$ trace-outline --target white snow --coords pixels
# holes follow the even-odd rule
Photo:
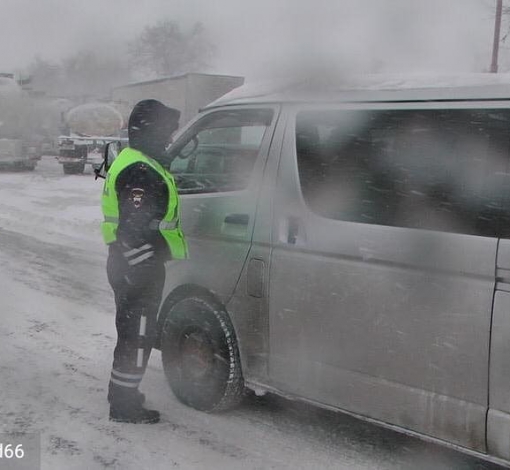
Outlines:
[[[424,74],[371,74],[355,75],[347,73],[321,70],[313,70],[304,70],[301,74],[267,80],[247,82],[243,85],[232,90],[208,105],[212,107],[232,102],[264,97],[270,100],[277,96],[276,100],[281,99],[287,94],[299,96],[308,93],[330,92],[393,91],[401,90],[446,89],[454,88],[468,90],[472,93],[488,93],[496,91],[506,93],[506,97],[510,95],[510,73],[491,74],[487,73],[477,73],[450,75]]]
[[[205,414],[186,407],[173,397],[165,381],[158,351],[154,352],[141,388],[148,396],[148,404],[162,411],[162,422],[156,425],[133,425],[113,423],[107,419],[106,391],[115,340],[113,297],[105,277],[106,250],[99,233],[101,181],[94,181],[92,174],[65,176],[54,158],[45,156],[33,173],[0,173],[0,293],[2,308],[0,327],[0,432],[41,432],[42,470],[77,469],[228,469],[370,469],[415,468],[417,456],[432,465],[419,468],[449,469],[463,461],[459,456],[350,418],[295,405],[281,400],[253,399],[237,410],[222,414]]]

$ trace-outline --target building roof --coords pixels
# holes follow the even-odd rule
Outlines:
[[[327,77],[290,81],[274,81],[255,83],[248,83],[233,90],[207,106],[207,108],[228,105],[255,103],[310,102],[401,102],[424,101],[481,100],[510,100],[510,74],[490,74],[486,73],[449,76],[417,75],[413,76],[393,75],[370,75],[337,78]]]

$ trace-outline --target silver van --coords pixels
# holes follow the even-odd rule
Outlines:
[[[246,387],[261,393],[268,391],[348,413],[509,464],[510,460],[510,86],[482,83],[474,85],[388,89],[344,89],[315,92],[302,88],[260,91],[244,86],[202,110],[171,146],[171,167],[181,194],[183,229],[189,242],[190,260],[169,263],[165,298],[160,313],[160,346],[166,376],[175,395],[185,404],[204,411],[222,410],[237,404]]]

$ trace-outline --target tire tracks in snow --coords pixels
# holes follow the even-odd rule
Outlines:
[[[51,295],[75,301],[84,304],[96,303],[107,308],[111,308],[111,294],[105,273],[106,255],[94,254],[80,248],[71,248],[43,241],[29,235],[0,229],[0,264],[9,270],[15,279],[34,289],[42,291]]]

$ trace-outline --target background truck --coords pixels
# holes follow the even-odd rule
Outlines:
[[[126,127],[130,112],[136,103],[145,99],[156,99],[168,106],[179,109],[181,113],[180,124],[182,126],[195,116],[201,108],[244,83],[244,77],[195,73],[135,83],[114,88],[112,92],[111,101],[82,104],[71,109],[64,114],[64,131],[59,138],[59,161],[62,165],[65,174],[83,173],[87,163],[97,168],[102,161],[104,147],[108,142],[119,141],[123,147],[128,144]]]
[[[180,126],[184,125],[198,113],[200,109],[234,89],[244,84],[244,77],[237,76],[195,73],[187,73],[187,74],[134,83],[117,87],[112,90],[112,98],[115,103],[123,104],[131,109],[139,101],[145,99],[156,99],[168,106],[178,109],[181,113]]]
[[[113,141],[120,141],[127,144],[127,131],[125,127],[128,119],[118,106],[111,103],[94,102],[80,105],[72,108],[64,114],[64,123],[63,132],[59,137],[59,154],[57,158],[62,167],[65,174],[76,174],[83,173],[87,164],[94,166],[99,165],[102,161],[103,150],[106,144]]]
[[[27,170],[34,170],[41,155],[38,143],[35,138],[34,115],[31,111],[31,101],[26,93],[13,78],[0,75],[0,169]]]

